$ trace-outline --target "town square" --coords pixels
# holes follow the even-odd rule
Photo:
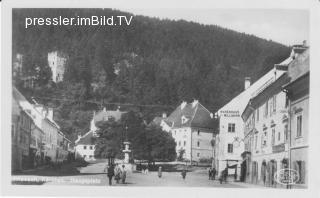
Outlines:
[[[311,173],[309,167],[309,121],[310,57],[312,44],[309,37],[309,12],[305,10],[260,9],[244,10],[217,9],[213,10],[164,10],[149,12],[137,9],[85,8],[12,8],[12,56],[10,90],[10,132],[9,146],[11,186],[97,186],[106,188],[163,187],[232,188],[279,189],[287,190],[308,188]],[[122,23],[96,24],[96,18],[123,19]],[[76,22],[70,24],[62,21]]]

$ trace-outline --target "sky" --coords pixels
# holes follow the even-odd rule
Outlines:
[[[271,40],[287,45],[301,44],[303,40],[309,41],[309,10],[283,9],[197,9],[158,9],[154,8],[142,9],[129,9],[120,9],[122,10],[130,12],[136,15],[141,15],[160,18],[161,19],[182,20],[197,22],[202,24],[215,25],[241,32],[254,35],[264,39]]]

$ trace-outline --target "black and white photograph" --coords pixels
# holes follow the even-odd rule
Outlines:
[[[310,67],[313,72],[310,56],[314,46],[320,46],[309,37],[312,27],[311,10],[305,7],[271,8],[228,7],[180,8],[113,6],[108,5],[80,7],[75,4],[64,6],[46,6],[32,4],[28,6],[13,6],[5,13],[10,13],[10,24],[3,31],[10,31],[10,44],[5,48],[9,65],[2,64],[2,68],[7,70],[6,81],[2,80],[2,87],[7,87],[1,92],[10,99],[4,105],[10,111],[2,112],[2,117],[8,117],[8,128],[1,132],[7,134],[1,151],[8,157],[1,164],[7,168],[9,176],[6,180],[13,189],[25,186],[34,189],[45,187],[80,187],[90,190],[96,187],[123,191],[140,187],[172,187],[181,191],[190,187],[208,189],[247,189],[280,190],[284,193],[297,190],[308,190],[312,184],[310,178],[316,175],[310,168],[311,161],[310,147],[315,136],[310,135],[311,123],[318,120],[317,116],[312,117],[310,103],[312,92],[318,92],[310,88]]]

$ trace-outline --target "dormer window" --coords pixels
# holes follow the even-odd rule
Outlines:
[[[182,116],[181,119],[181,123],[184,124],[189,120],[184,116]]]

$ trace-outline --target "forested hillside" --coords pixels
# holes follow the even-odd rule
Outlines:
[[[106,103],[128,103],[138,105],[164,105],[162,106],[120,106],[124,110],[132,109],[141,112],[143,117],[148,121],[165,111],[169,113],[183,100],[197,99],[212,112],[216,110],[242,91],[244,83],[244,77],[249,76],[254,81],[278,63],[285,59],[290,53],[289,47],[277,43],[212,25],[202,25],[197,23],[182,21],[161,20],[142,16],[134,16],[130,26],[34,26],[25,29],[25,17],[52,17],[101,16],[132,15],[120,11],[108,9],[17,9],[13,11],[13,54],[20,53],[24,55],[23,71],[24,75],[37,73],[37,81],[38,87],[32,90],[22,89],[21,84],[16,84],[27,97],[33,97],[40,102],[51,106],[56,109],[55,118],[72,140],[78,133],[87,133],[93,110],[106,106],[110,109],[115,109],[119,105],[111,105]],[[47,61],[47,53],[54,50],[60,50],[68,56],[64,78],[64,82],[55,84],[50,81],[51,74]],[[98,101],[100,105],[86,101]]]

